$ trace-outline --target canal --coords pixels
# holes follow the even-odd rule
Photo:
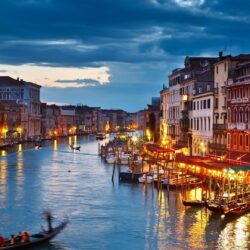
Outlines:
[[[2,151],[0,158],[0,233],[6,236],[25,229],[31,232],[39,231],[43,222],[41,218],[41,212],[45,209],[50,209],[55,217],[55,224],[61,220],[66,214],[71,222],[64,231],[48,244],[35,249],[56,249],[60,250],[99,249],[191,249],[250,249],[250,214],[235,219],[221,218],[204,209],[186,208],[181,204],[181,192],[171,191],[168,196],[166,189],[160,192],[153,188],[138,184],[119,183],[116,177],[113,185],[111,181],[112,166],[104,163],[97,154],[98,146],[95,137],[88,136],[79,138],[75,137],[46,142],[43,148],[39,150],[22,146],[17,147],[18,152],[13,153]],[[68,145],[74,141],[81,146],[80,152],[72,152]],[[188,193],[191,198],[194,194],[194,189]]]

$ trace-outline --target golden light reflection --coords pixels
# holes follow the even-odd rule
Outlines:
[[[70,136],[68,137],[69,145],[72,145],[72,137]]]
[[[77,136],[75,134],[74,139],[74,144],[77,144]]]
[[[250,224],[250,219],[249,214],[239,218],[235,221],[229,221],[221,232],[218,241],[218,245],[220,249],[249,249],[249,240],[250,234],[249,230]],[[225,220],[228,218],[224,218]]]
[[[1,150],[1,156],[6,156],[7,154],[8,153],[4,150]]]
[[[58,147],[57,142],[57,140],[54,140],[53,147],[54,151],[57,151]]]
[[[4,158],[0,158],[0,199],[1,201],[5,201],[6,200],[7,190],[8,190],[7,187],[7,160],[4,156]]]
[[[22,152],[22,144],[19,144],[18,147],[18,152]]]
[[[17,163],[16,180],[16,199],[19,200],[23,198],[23,185],[24,181],[23,168],[23,152],[22,150],[18,150],[17,159]],[[19,146],[21,145],[20,143]]]

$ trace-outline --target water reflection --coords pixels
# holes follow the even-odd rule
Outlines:
[[[53,243],[37,249],[43,250],[48,249],[74,250],[83,249],[166,249],[220,249],[249,249],[250,214],[235,219],[223,218],[204,209],[183,207],[181,198],[194,199],[201,199],[202,192],[200,188],[189,190],[172,190],[168,194],[167,190],[158,190],[150,185],[119,183],[116,177],[113,185],[111,181],[112,166],[104,163],[97,155],[97,143],[94,137],[71,137],[71,141],[81,146],[81,152],[74,152],[68,148],[69,139],[65,138],[47,142],[48,146],[39,151],[32,148],[28,150],[24,147],[18,146],[16,154],[11,154],[0,157],[0,199],[2,226],[0,223],[0,230],[9,233],[15,232],[17,226],[35,232],[39,230],[40,221],[39,214],[43,208],[50,208],[61,219],[65,213],[69,216],[71,223]],[[17,219],[16,224],[10,220],[13,216]],[[63,242],[61,246],[58,242]]]

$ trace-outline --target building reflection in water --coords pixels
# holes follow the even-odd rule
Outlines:
[[[250,214],[246,214],[246,215],[241,217],[236,220],[232,220],[227,223],[224,228],[220,233],[217,246],[220,249],[250,249],[250,240],[249,242],[250,236]],[[228,218],[224,218],[225,220]]]
[[[18,146],[17,159],[17,163],[16,168],[17,166],[16,177],[16,200],[21,200],[23,197],[24,193],[23,192],[24,186],[24,182],[23,165],[23,153],[22,146],[20,143]]]
[[[8,163],[7,162],[7,157],[5,157],[7,154],[5,150],[2,150],[1,152],[0,163],[0,207],[4,207],[5,206],[4,204],[6,200],[7,190],[8,190],[7,181],[7,174],[8,176],[7,167]]]

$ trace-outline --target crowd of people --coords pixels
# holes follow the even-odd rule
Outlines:
[[[19,232],[16,236],[12,235],[11,235],[9,239],[4,239],[4,238],[1,234],[0,237],[0,247],[2,247],[10,245],[14,245],[18,243],[22,243],[29,242],[30,240],[30,234],[26,231],[22,231],[24,232]]]

